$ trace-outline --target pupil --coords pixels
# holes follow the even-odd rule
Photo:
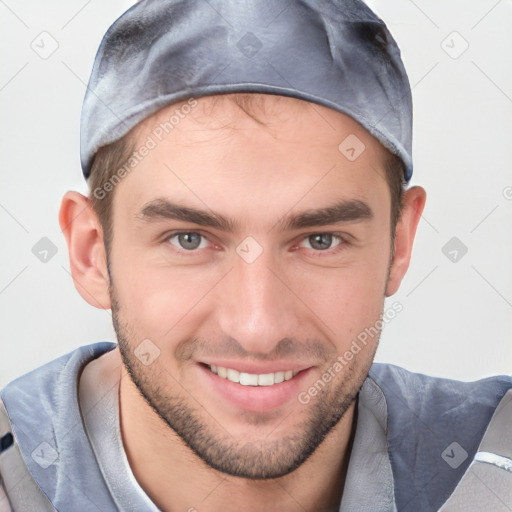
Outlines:
[[[180,245],[184,248],[189,250],[196,249],[200,244],[200,236],[196,233],[183,233],[179,235],[179,237]]]
[[[321,250],[329,248],[332,243],[332,235],[328,234],[319,234],[317,235],[313,235],[310,239],[311,246],[316,249],[320,249]]]

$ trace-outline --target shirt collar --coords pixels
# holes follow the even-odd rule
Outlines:
[[[387,415],[387,406],[383,392],[375,382],[368,377],[363,384],[358,397],[356,430],[344,488],[340,511],[363,512],[395,512],[394,485],[392,470],[388,453],[386,433]]]

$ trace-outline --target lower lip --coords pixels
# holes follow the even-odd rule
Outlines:
[[[212,388],[232,405],[240,409],[251,412],[269,412],[284,405],[297,397],[301,389],[301,385],[310,370],[309,368],[298,373],[291,379],[271,386],[245,386],[231,381],[225,378],[220,377],[212,372],[202,364],[198,364],[199,369],[207,380],[207,384]]]

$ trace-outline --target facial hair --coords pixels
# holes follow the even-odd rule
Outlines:
[[[211,468],[226,474],[247,479],[273,479],[289,474],[300,466],[311,456],[341,419],[354,401],[369,371],[377,345],[365,347],[366,357],[354,357],[350,363],[306,405],[297,402],[295,410],[303,411],[303,407],[308,407],[307,415],[294,430],[276,439],[269,439],[264,435],[259,439],[249,441],[235,438],[214,418],[213,411],[207,411],[188,393],[176,381],[158,360],[145,367],[133,352],[139,341],[134,330],[122,316],[122,308],[117,299],[114,287],[111,280],[111,298],[113,322],[123,363],[138,391],[147,403],[173,432],[177,434],[195,455]],[[265,416],[254,413],[246,417],[255,425],[265,422]],[[326,362],[326,369],[333,364]]]

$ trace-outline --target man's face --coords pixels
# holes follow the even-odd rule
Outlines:
[[[113,207],[113,239],[109,253],[112,305],[121,354],[136,386],[155,411],[208,465],[226,473],[250,478],[269,478],[287,474],[306,460],[351,405],[371,365],[377,344],[377,336],[338,371],[331,370],[336,358],[346,352],[358,334],[377,323],[382,312],[391,253],[390,195],[383,167],[386,150],[351,118],[324,107],[293,99],[268,96],[266,113],[257,113],[264,125],[249,117],[233,102],[224,98],[213,108],[209,98],[198,100],[198,105],[116,186]],[[138,126],[136,148],[142,146],[154,129],[176,109],[175,105],[148,119]],[[353,161],[337,148],[348,137],[360,139],[366,149]],[[298,397],[330,370],[332,379],[306,403]],[[234,381],[241,372],[244,385],[223,377],[226,368]],[[203,214],[189,217],[190,210],[175,211],[174,207],[200,210]]]

